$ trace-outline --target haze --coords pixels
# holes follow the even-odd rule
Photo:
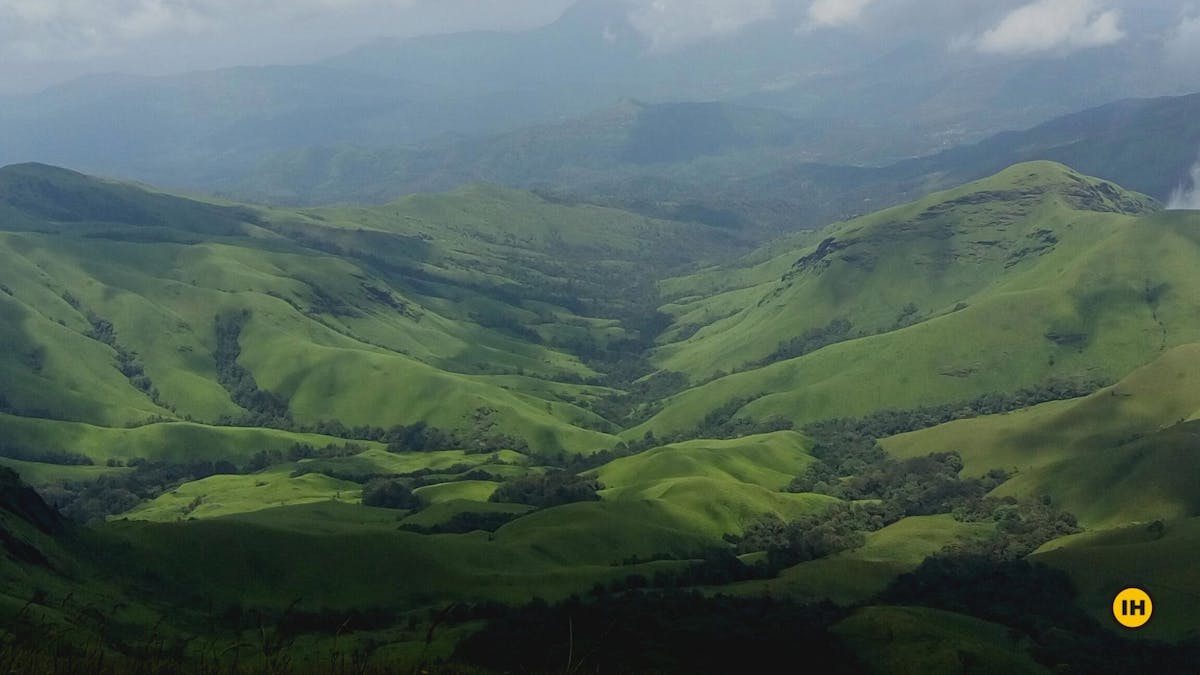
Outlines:
[[[158,75],[233,66],[307,62],[323,58],[379,37],[404,37],[472,30],[508,30],[546,25],[572,4],[569,0],[246,0],[0,0],[0,91],[32,91],[85,74],[103,72]],[[810,40],[815,30],[865,31],[895,46],[913,39],[944,46],[947,51],[975,51],[999,57],[1030,56],[1059,57],[1072,51],[1151,39],[1162,45],[1164,62],[1181,67],[1197,54],[1198,15],[1192,4],[1179,0],[1005,0],[1001,2],[922,0],[612,0],[623,4],[648,53],[676,50],[702,40],[727,38],[761,21],[781,20],[796,28],[796,41]]]

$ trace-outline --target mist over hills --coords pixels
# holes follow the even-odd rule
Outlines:
[[[1200,86],[1181,70],[1163,67],[1160,43],[1145,38],[1059,57],[995,58],[968,51],[952,52],[932,38],[904,34],[887,39],[854,30],[797,33],[800,16],[754,23],[733,35],[667,50],[654,48],[644,33],[631,26],[629,8],[614,0],[586,0],[546,27],[520,32],[473,33],[382,41],[312,65],[241,68],[154,78],[108,76],[87,78],[32,95],[8,97],[0,113],[0,131],[8,141],[0,149],[0,164],[41,161],[178,188],[205,190],[229,187],[230,177],[251,172],[266,157],[324,146],[403,147],[423,145],[447,133],[477,137],[589,115],[630,97],[652,103],[712,101],[780,111],[805,125],[795,149],[798,158],[874,164],[933,151],[1119,98],[1182,93]],[[1161,7],[1139,19],[1161,30]],[[348,198],[380,193],[352,186]],[[837,119],[835,139],[820,139]],[[294,194],[307,184],[283,186]]]
[[[262,201],[302,204],[344,199],[378,201],[413,192],[444,190],[475,181],[493,182],[617,206],[663,217],[772,231],[809,228],[882,208],[991,175],[1015,163],[1036,160],[1058,161],[1166,201],[1185,182],[1200,150],[1200,95],[1151,99],[1130,99],[1067,115],[1023,131],[1011,131],[931,155],[880,166],[839,165],[819,161],[860,138],[856,127],[830,123],[817,127],[774,111],[723,104],[648,104],[631,100],[598,114],[558,124],[532,127],[492,137],[434,142],[416,149],[318,148],[272,155],[242,180],[230,178],[220,189],[224,193]]]

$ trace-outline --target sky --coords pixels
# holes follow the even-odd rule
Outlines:
[[[399,37],[480,29],[512,30],[547,24],[560,15],[574,0],[0,0],[0,91],[34,91],[87,73],[108,72],[153,75],[235,66],[309,62],[339,53],[379,37]],[[1130,28],[1148,6],[1162,9],[1170,20],[1161,33],[1165,58],[1183,68],[1200,58],[1200,0],[607,0],[627,4],[629,22],[644,36],[648,52],[677,50],[699,41],[723,39],[761,20],[795,22],[798,40],[817,30],[862,30],[888,35],[915,33],[946,46],[948,51],[966,50],[998,57],[1052,56],[1077,50],[1103,48],[1137,37]]]

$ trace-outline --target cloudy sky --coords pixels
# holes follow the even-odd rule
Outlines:
[[[571,5],[573,0],[0,0],[0,91],[29,91],[90,72],[159,74],[230,66],[306,62],[340,52],[379,36],[404,36],[476,29],[516,29],[549,23]],[[760,20],[779,20],[796,22],[797,40],[817,30],[859,30],[893,34],[906,31],[946,45],[948,50],[969,50],[998,57],[1052,55],[1083,49],[1102,48],[1132,38],[1138,19],[1151,6],[1171,20],[1159,29],[1165,56],[1178,64],[1194,63],[1200,52],[1200,0],[606,0],[626,3],[630,23],[645,36],[648,52],[676,50],[700,40],[722,39]]]

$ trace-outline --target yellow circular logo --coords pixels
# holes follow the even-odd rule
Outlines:
[[[1113,601],[1113,614],[1118,623],[1127,628],[1136,629],[1143,627],[1151,618],[1153,611],[1153,604],[1152,600],[1147,592],[1138,588],[1127,588],[1119,593]]]

